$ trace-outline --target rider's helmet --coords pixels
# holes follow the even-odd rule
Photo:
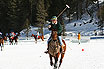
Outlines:
[[[50,19],[53,20],[57,20],[57,18],[58,17],[54,16]]]

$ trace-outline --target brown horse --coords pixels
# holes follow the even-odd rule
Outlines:
[[[36,37],[38,36],[33,34],[30,36],[34,37],[36,44],[37,42],[37,40],[40,39],[43,41],[44,41],[44,36],[43,35],[41,36]]]
[[[5,43],[7,44],[7,36],[3,36],[4,42]]]
[[[13,37],[9,36],[9,41],[11,46],[11,43],[13,45],[13,41],[15,41],[14,45],[15,43],[17,45],[18,40],[18,36],[20,36],[20,33],[17,34],[17,35]]]
[[[2,47],[4,47],[4,39],[2,38],[0,38],[0,42],[1,50],[2,52]]]
[[[4,36],[3,38],[6,42],[7,40],[7,36]]]
[[[52,58],[54,58],[55,61],[55,63],[54,63],[54,69],[56,69],[59,68],[61,66],[62,61],[64,57],[64,55],[66,50],[66,44],[64,40],[62,40],[63,41],[63,44],[64,44],[63,51],[64,51],[64,53],[60,53],[61,48],[60,48],[60,44],[58,39],[57,31],[52,31],[52,35],[51,36],[52,36],[52,38],[51,41],[48,43],[48,47],[49,47],[49,57],[50,57],[50,64],[52,66],[53,64]],[[58,59],[60,54],[61,55],[60,62],[59,62],[59,65],[57,65]],[[59,66],[59,67],[58,66]]]

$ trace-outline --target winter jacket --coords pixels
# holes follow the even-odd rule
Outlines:
[[[50,29],[49,27],[49,30],[53,30],[51,29],[57,30],[58,37],[59,36],[61,36],[62,31],[62,27],[60,23],[54,24],[50,23],[51,27]]]
[[[78,40],[82,39],[81,38],[81,35],[79,33],[78,35]]]
[[[11,32],[11,35],[13,38],[16,34],[13,32]]]

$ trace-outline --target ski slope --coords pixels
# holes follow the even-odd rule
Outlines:
[[[51,67],[49,63],[50,63],[48,54],[45,54],[44,51],[46,51],[47,47],[47,39],[45,39],[45,41],[38,40],[38,42],[39,43],[35,44],[34,39],[30,39],[28,40],[19,40],[18,45],[5,45],[5,48],[4,46],[3,51],[0,51],[0,69],[53,69],[53,67]],[[90,41],[85,43],[81,43],[80,45],[77,43],[73,43],[69,40],[65,40],[67,45],[67,48],[64,59],[63,58],[63,62],[60,68],[61,69],[104,69],[104,52],[103,54],[104,50],[104,39],[92,39],[94,40],[90,40]],[[84,51],[81,50],[84,49]]]

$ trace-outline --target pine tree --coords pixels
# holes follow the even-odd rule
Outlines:
[[[43,36],[43,28],[47,14],[45,8],[44,4],[44,0],[38,0],[37,4],[36,5],[36,20],[37,26],[41,28],[40,34],[41,33]]]
[[[99,20],[100,20],[98,24],[100,29],[101,31],[102,29],[102,34],[100,35],[103,35],[104,21],[104,6],[103,6],[99,8],[98,15]]]
[[[23,27],[26,28],[25,34],[26,32],[27,40],[28,40],[29,33],[30,29],[30,22],[28,18],[27,18]]]
[[[0,27],[1,31],[5,34],[8,30],[9,29],[8,26],[9,24],[7,18],[8,17],[7,13],[9,9],[8,8],[8,1],[6,0],[0,0]],[[5,30],[5,31],[4,32],[4,30]]]
[[[29,0],[30,9],[30,13],[29,20],[31,21],[31,25],[34,26],[35,26],[35,21],[36,17],[35,19],[36,9],[36,5],[38,0]]]
[[[23,27],[22,27],[24,24],[27,17],[29,17],[29,1],[27,0],[11,0],[7,3],[9,3],[9,7],[8,5],[9,10],[7,14],[8,14],[9,25],[10,29],[13,29],[15,31],[19,31],[23,29]]]

